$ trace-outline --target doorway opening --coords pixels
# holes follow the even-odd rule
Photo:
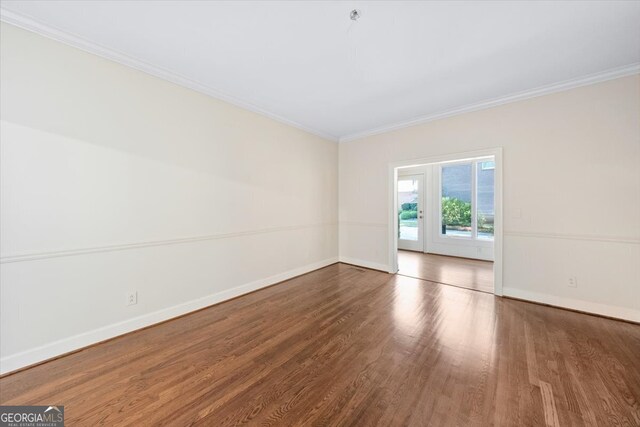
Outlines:
[[[390,177],[392,181],[390,224],[394,234],[390,239],[390,272],[415,277],[425,280],[502,295],[502,241],[501,221],[502,217],[502,198],[501,149],[409,161],[390,165]]]

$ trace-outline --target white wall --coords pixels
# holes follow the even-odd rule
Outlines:
[[[337,144],[101,58],[3,23],[1,37],[1,186],[0,368],[4,372],[155,322],[175,316],[337,261]],[[125,296],[129,290],[138,290],[138,305],[125,306]]]
[[[436,121],[340,144],[339,179],[340,259],[386,270],[388,261],[388,163],[498,147],[504,147],[504,293],[511,296],[633,320],[640,321],[640,76],[635,75]],[[569,276],[577,276],[578,288],[567,287]]]

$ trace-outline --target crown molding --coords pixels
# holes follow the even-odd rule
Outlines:
[[[339,138],[335,136],[278,115],[256,105],[225,93],[171,71],[137,59],[118,51],[101,46],[86,39],[43,23],[32,18],[0,7],[0,20],[7,23],[93,54],[143,72],[181,86],[226,102],[241,108],[261,115],[281,123],[334,142],[338,142]]]
[[[563,91],[592,84],[640,73],[640,63],[633,64],[600,72],[577,78],[539,87],[505,96],[496,98],[451,109],[405,121],[351,134],[346,136],[340,137],[339,142],[347,142],[367,137],[397,130],[475,111],[482,110],[506,104]]]
[[[229,103],[240,108],[256,113],[281,123],[334,142],[347,142],[430,122],[462,114],[490,108],[527,99],[640,73],[640,62],[625,66],[516,93],[435,113],[404,121],[338,137],[302,124],[270,112],[263,108],[225,93],[173,72],[137,59],[118,51],[101,46],[81,37],[42,23],[30,17],[0,7],[0,20],[7,23],[121,64],[195,91]]]

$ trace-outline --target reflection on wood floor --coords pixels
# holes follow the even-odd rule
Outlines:
[[[64,405],[68,426],[115,425],[185,425],[406,426],[502,426],[639,425],[640,417],[640,326],[539,305],[337,263],[281,284],[142,330],[0,379],[0,403],[6,405]]]
[[[399,274],[445,284],[493,293],[494,287],[493,262],[422,253],[403,250],[398,250],[398,262]]]

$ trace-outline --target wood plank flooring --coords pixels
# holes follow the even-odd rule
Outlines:
[[[477,260],[409,251],[398,250],[398,262],[399,274],[445,284],[493,293],[494,289],[494,283],[493,262],[489,261]]]
[[[511,426],[640,425],[640,326],[632,324],[498,297],[494,295],[338,264],[145,330],[139,331],[0,379],[1,404],[64,404],[68,426],[123,425],[357,425],[361,426],[490,425]]]

